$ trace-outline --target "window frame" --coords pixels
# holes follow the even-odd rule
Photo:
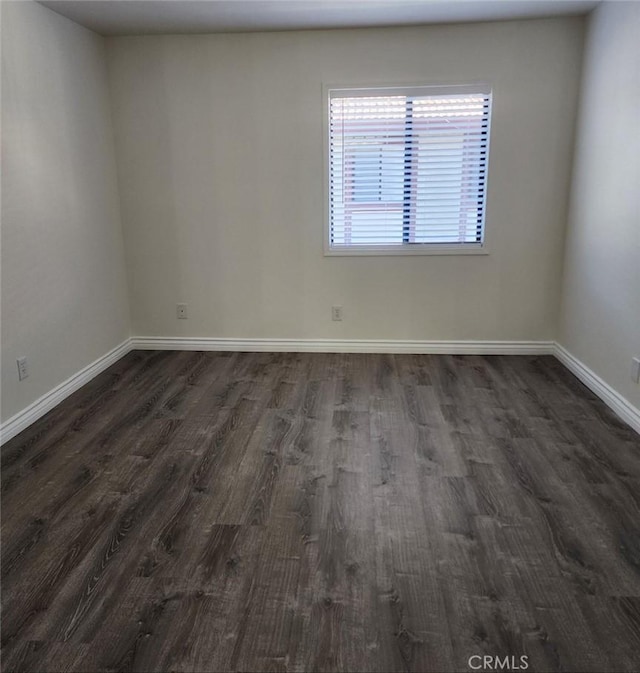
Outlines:
[[[493,107],[493,89],[488,83],[464,84],[457,85],[453,84],[384,84],[352,85],[322,83],[323,118],[323,154],[324,216],[323,239],[324,256],[410,256],[439,255],[443,256],[488,255],[489,251],[487,243],[488,236],[487,217],[491,130]],[[367,96],[403,95],[407,96],[461,94],[484,94],[489,96],[491,101],[487,134],[487,148],[486,171],[484,182],[484,202],[483,241],[463,243],[407,243],[392,245],[364,245],[333,247],[331,243],[331,179],[330,116],[331,94],[336,91],[343,92],[350,97]]]

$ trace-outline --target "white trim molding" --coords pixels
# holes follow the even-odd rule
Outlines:
[[[0,425],[0,444],[5,443],[56,406],[74,392],[90,381],[129,352],[131,348],[131,339],[127,339],[113,349],[97,359],[42,396]]]
[[[553,355],[593,392],[599,397],[623,420],[640,434],[640,411],[596,374],[559,344],[552,341],[493,341],[471,340],[427,341],[392,340],[279,339],[192,338],[187,337],[131,337],[81,370],[0,425],[0,444],[11,439],[80,388],[132,350],[236,351],[247,352],[307,352],[362,353],[502,355]]]
[[[640,410],[633,405],[625,398],[582,362],[569,352],[561,345],[555,342],[554,353],[555,357],[624,421],[633,428],[636,432],[640,433]]]
[[[150,337],[133,337],[131,341],[133,349],[152,350],[192,350],[215,351],[266,352],[303,352],[429,354],[553,354],[555,344],[551,341],[479,341],[475,340],[445,341],[373,340],[297,339],[252,339],[218,338]]]

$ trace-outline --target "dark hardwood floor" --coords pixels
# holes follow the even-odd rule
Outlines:
[[[640,671],[640,439],[552,357],[132,352],[2,448],[2,654],[4,671],[468,671],[470,656],[514,657],[511,668],[527,656],[529,671]]]

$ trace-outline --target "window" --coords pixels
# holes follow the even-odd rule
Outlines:
[[[483,248],[490,122],[491,94],[487,87],[431,87],[356,89],[328,89],[329,119],[329,217],[326,253],[331,254],[455,253],[481,252]]]

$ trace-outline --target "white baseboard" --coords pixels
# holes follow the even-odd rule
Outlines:
[[[119,345],[82,369],[0,425],[0,444],[5,443],[45,414],[74,392],[117,361],[131,350],[131,340],[127,339]]]
[[[397,340],[351,340],[315,339],[251,339],[217,338],[149,337],[132,337],[132,349],[153,350],[192,350],[215,351],[270,352],[306,352],[363,353],[466,354],[554,354],[554,344],[550,341],[421,341]]]
[[[633,405],[587,366],[559,344],[555,342],[554,354],[558,360],[607,405],[624,421],[633,428],[636,432],[640,433],[640,410]]]
[[[627,423],[640,434],[640,411],[585,365],[560,345],[551,341],[472,341],[344,340],[318,339],[250,339],[216,338],[148,337],[132,337],[81,370],[0,425],[0,444],[12,438],[111,365],[133,349],[150,350],[183,350],[265,352],[313,352],[438,354],[531,355],[552,354]]]
[[[198,338],[162,337],[132,337],[81,370],[0,425],[0,444],[9,440],[37,420],[70,395],[133,349],[152,350],[182,350],[268,352],[326,352],[371,353],[463,354],[553,354],[554,343],[550,341],[407,341],[385,340],[271,339]]]

